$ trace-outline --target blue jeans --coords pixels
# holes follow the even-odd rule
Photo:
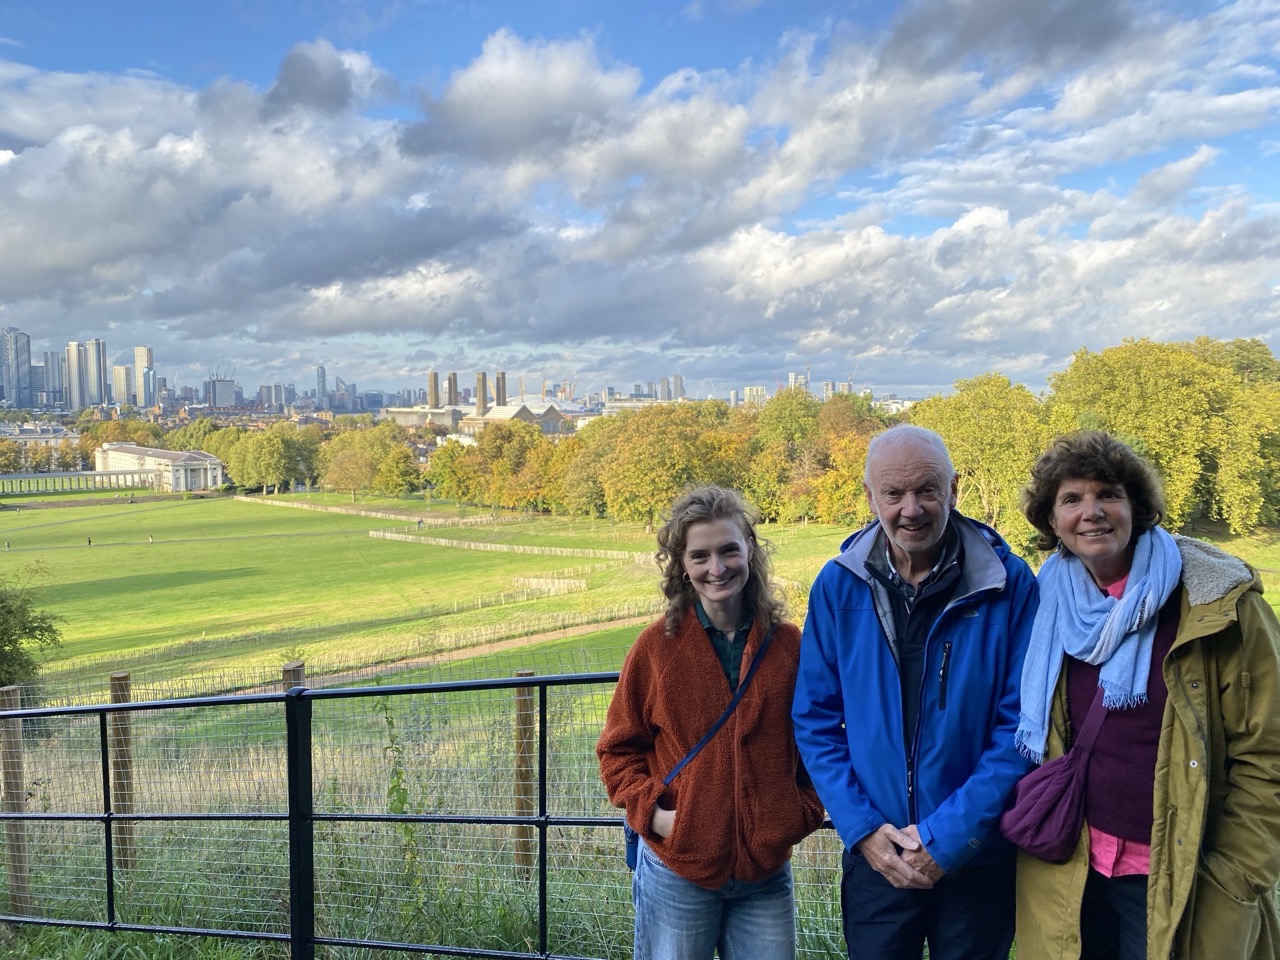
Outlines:
[[[714,890],[695,885],[670,870],[651,852],[642,840],[632,886],[635,912],[634,960],[710,960],[718,948],[720,960],[794,960],[796,939],[793,888],[790,864],[764,880],[753,882],[730,881]]]

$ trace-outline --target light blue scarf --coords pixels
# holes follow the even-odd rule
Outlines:
[[[1181,557],[1173,537],[1157,526],[1137,538],[1132,566],[1122,598],[1116,599],[1100,591],[1080,559],[1060,549],[1047,559],[1037,576],[1040,598],[1022,674],[1020,722],[1014,739],[1021,753],[1041,763],[1047,741],[1051,701],[1066,654],[1093,665],[1101,665],[1100,680],[1105,708],[1122,709],[1145,703],[1152,650],[1159,611],[1176,587],[1181,575]]]

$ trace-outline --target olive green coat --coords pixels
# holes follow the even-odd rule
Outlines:
[[[1280,874],[1280,624],[1262,596],[1261,581],[1245,563],[1199,541],[1176,537],[1183,562],[1180,617],[1176,637],[1162,670],[1168,693],[1156,761],[1150,879],[1148,887],[1148,960],[1227,960],[1280,959],[1280,922],[1277,918],[1276,884]],[[1018,862],[1016,943],[1018,960],[1076,960],[1080,957],[1079,912],[1088,866],[1088,832],[1085,828],[1073,857],[1063,865],[1048,864],[1021,853]],[[1046,759],[1063,754],[1068,727],[1064,672],[1054,697]]]

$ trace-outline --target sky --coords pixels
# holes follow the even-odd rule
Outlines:
[[[690,396],[723,396],[746,385],[783,386],[792,372],[910,398],[947,390],[956,380],[996,371],[1039,392],[1079,349],[1102,350],[1126,339],[1259,338],[1280,352],[1280,1],[1036,0],[581,2],[577,0],[203,0],[198,4],[135,0],[0,0],[0,323],[29,333],[34,354],[101,336],[113,363],[131,363],[134,345],[152,346],[158,373],[174,385],[195,384],[216,370],[254,393],[261,383],[314,387],[316,365],[362,389],[424,388],[427,373],[506,371],[511,390],[568,380],[579,394],[681,375]]]

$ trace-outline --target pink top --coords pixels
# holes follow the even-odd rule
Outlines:
[[[1090,867],[1107,877],[1138,875],[1148,875],[1150,871],[1150,845],[1118,837],[1089,826],[1090,850]],[[1116,599],[1122,597],[1128,578],[1127,573],[1124,578],[1108,586],[1105,592]]]

